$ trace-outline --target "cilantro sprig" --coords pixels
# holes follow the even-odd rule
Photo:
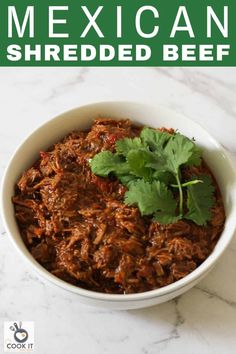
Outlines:
[[[176,212],[177,202],[171,192],[164,183],[159,181],[147,182],[143,180],[139,180],[131,185],[129,190],[125,196],[125,203],[129,205],[137,204],[142,215],[149,215],[154,214],[154,219],[160,222],[165,224],[172,223],[178,220],[180,216],[176,216]]]
[[[116,152],[103,151],[94,156],[90,163],[91,169],[93,173],[102,177],[107,177],[112,174],[116,176],[122,184],[126,185],[128,189],[125,195],[124,202],[129,205],[137,205],[142,215],[153,215],[153,218],[160,223],[165,224],[173,223],[184,218],[192,221],[199,225],[204,225],[211,220],[211,209],[214,204],[214,186],[213,188],[211,177],[207,175],[194,176],[188,181],[182,179],[182,168],[190,166],[199,166],[201,163],[201,150],[192,140],[179,133],[173,134],[145,127],[141,132],[140,137],[120,139],[116,143]]]

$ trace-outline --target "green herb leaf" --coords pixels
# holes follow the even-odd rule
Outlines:
[[[164,154],[166,155],[166,165],[167,169],[175,175],[175,176],[179,191],[179,214],[183,217],[183,205],[184,201],[182,185],[181,184],[180,167],[188,162],[193,163],[196,159],[196,155],[195,144],[191,140],[184,136],[180,134],[176,134],[169,140],[164,150]]]
[[[131,184],[129,191],[126,192],[125,197],[125,203],[129,205],[134,205],[138,206],[140,211],[142,215],[149,215],[155,212],[156,210],[156,204],[157,202],[156,195],[153,191],[152,184],[143,180],[139,180],[135,183]]]
[[[130,168],[130,173],[133,174],[138,177],[141,177],[147,180],[150,180],[152,176],[153,172],[153,170],[149,167],[147,167],[147,164],[152,162],[155,158],[155,155],[146,149],[141,149],[137,150],[132,150],[128,153],[127,157],[127,161]]]
[[[116,144],[116,152],[121,155],[126,156],[127,156],[130,151],[133,150],[135,150],[146,147],[144,146],[146,145],[142,143],[141,139],[136,137],[137,138],[131,139],[133,138],[125,138],[117,141]]]
[[[175,223],[181,219],[181,216],[173,216],[173,214],[168,214],[168,212],[166,211],[159,211],[154,214],[154,216],[153,220],[159,222],[161,224],[166,224],[164,225],[171,224]]]
[[[164,214],[167,215],[169,220],[175,220],[176,216],[175,212],[176,210],[177,204],[171,192],[164,183],[157,181],[150,183],[143,180],[139,180],[131,185],[129,191],[125,195],[125,203],[129,205],[137,205],[142,215],[149,215],[155,213],[155,217],[156,221],[160,216],[160,220],[163,219]]]
[[[138,181],[138,178],[136,176],[129,174],[123,174],[125,175],[120,174],[116,174],[117,177],[122,184],[128,187],[129,187],[134,183]]]
[[[195,145],[194,143],[184,136],[180,134],[175,134],[169,141],[164,150],[164,153],[166,156],[167,169],[175,174],[178,174],[179,167],[184,164],[185,164],[192,158]]]
[[[142,215],[153,215],[155,220],[163,224],[173,223],[182,218],[185,218],[193,221],[199,225],[205,225],[211,218],[211,209],[214,204],[214,197],[213,199],[214,188],[210,177],[205,175],[197,177],[193,176],[192,180],[182,182],[181,171],[181,166],[199,166],[201,162],[201,150],[192,140],[178,133],[174,134],[163,132],[149,128],[144,128],[141,133],[139,138],[126,138],[116,142],[116,154],[109,151],[104,151],[94,156],[94,158],[89,162],[93,173],[103,177],[108,177],[111,172],[129,189],[125,195],[125,202],[129,205],[137,205]],[[170,189],[177,188],[179,192],[179,197],[175,199]],[[187,204],[186,206],[183,189],[187,188]],[[179,215],[176,215],[176,209],[178,205]],[[188,208],[186,215],[183,215],[186,208]]]
[[[155,171],[152,176],[154,180],[157,180],[166,184],[167,185],[171,185],[175,183],[176,181],[175,176],[174,178],[173,174],[168,171]]]
[[[144,142],[150,147],[152,151],[155,151],[159,149],[162,149],[164,146],[172,136],[172,135],[166,132],[161,132],[160,130],[156,130],[146,127],[142,129],[140,136],[143,142]]]
[[[103,177],[107,177],[111,172],[115,172],[114,173],[117,171],[120,173],[129,173],[129,167],[127,163],[122,160],[119,156],[109,151],[103,151],[94,156],[94,157],[90,162],[90,166],[93,173],[97,175]]]
[[[208,175],[202,175],[198,177],[204,182],[197,184],[188,186],[187,189],[188,197],[187,201],[188,213],[183,217],[193,221],[199,225],[206,225],[208,221],[210,221],[212,217],[211,209],[214,204],[214,196],[213,198],[214,191],[214,187],[212,184],[212,178]],[[193,177],[197,178],[196,176]]]
[[[186,163],[187,166],[200,166],[201,162],[202,151],[198,146],[194,144],[194,146],[192,150],[192,154],[191,156]]]

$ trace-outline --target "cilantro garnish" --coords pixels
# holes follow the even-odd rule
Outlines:
[[[212,215],[211,210],[214,204],[214,200],[213,196],[214,192],[214,186],[213,188],[211,177],[207,175],[201,175],[200,177],[203,183],[201,184],[192,184],[187,187],[187,202],[188,212],[185,216],[185,218],[193,221],[199,225],[206,225],[207,221],[211,221]]]
[[[126,193],[124,202],[129,205],[137,205],[142,215],[153,215],[153,218],[160,223],[165,224],[173,223],[180,219],[184,218],[192,221],[199,225],[205,225],[211,218],[211,209],[214,204],[214,186],[213,188],[211,177],[207,175],[194,176],[189,180],[183,180],[181,171],[183,166],[199,166],[201,163],[201,150],[193,141],[178,133],[172,134],[149,128],[143,128],[139,137],[134,139],[130,138],[121,139],[116,142],[116,152],[104,151],[94,156],[90,163],[91,169],[93,173],[102,177],[107,177],[111,174],[115,175],[121,183],[127,186],[128,190]]]
[[[106,177],[112,172],[120,171],[120,173],[129,173],[129,165],[120,158],[117,154],[113,154],[112,152],[108,151],[104,151],[100,153],[95,155],[91,162],[92,171],[93,173],[102,177]]]
[[[117,141],[116,144],[116,152],[121,155],[126,156],[127,156],[130,151],[131,150],[135,150],[141,148],[143,148],[143,143],[140,138],[137,138],[137,137],[133,139],[131,138],[125,138]]]
[[[179,212],[182,217],[183,215],[183,189],[181,184],[180,167],[190,161],[196,165],[200,163],[200,159],[195,159],[196,153],[196,145],[190,140],[184,136],[180,134],[174,134],[171,138],[166,146],[164,150],[164,154],[166,157],[166,169],[170,172],[175,176],[179,191]]]
[[[164,146],[172,136],[172,135],[167,132],[163,132],[159,130],[156,130],[146,127],[144,128],[143,128],[141,132],[140,137],[141,138],[143,143],[145,143],[149,146],[152,151],[155,151],[159,149],[164,147]]]
[[[155,159],[155,155],[147,149],[140,148],[142,149],[130,150],[127,156],[127,162],[130,168],[130,173],[133,174],[138,177],[143,178],[146,180],[150,180],[152,177],[153,171],[154,170],[147,165],[151,164]]]
[[[140,211],[142,215],[149,215],[154,213],[154,219],[162,223],[172,223],[178,220],[178,218],[176,215],[176,211],[177,203],[173,196],[171,192],[165,184],[159,181],[147,182],[143,180],[139,180],[132,184],[128,192],[126,192],[125,199],[125,203],[129,205],[133,205],[134,204],[138,205]]]

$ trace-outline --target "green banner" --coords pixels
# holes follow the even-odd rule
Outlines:
[[[104,1],[90,0],[85,1],[75,0],[32,1],[22,0],[2,0],[0,4],[0,66],[236,66],[236,23],[235,19],[236,9],[236,4],[235,0],[224,1],[220,0],[187,0],[183,1],[169,0],[150,1],[136,0]]]

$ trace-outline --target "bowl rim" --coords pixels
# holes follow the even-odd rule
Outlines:
[[[186,116],[162,105],[145,102],[129,101],[115,101],[109,100],[107,101],[100,101],[88,104],[77,106],[61,113],[34,128],[18,145],[12,154],[2,177],[0,189],[0,209],[4,227],[11,241],[15,248],[27,264],[38,274],[44,279],[64,289],[77,294],[82,297],[92,299],[98,301],[115,302],[140,301],[163,297],[186,287],[200,278],[213,267],[225,250],[234,236],[236,229],[236,222],[230,234],[227,234],[228,239],[219,247],[214,249],[204,262],[193,271],[183,278],[175,282],[160,288],[140,293],[128,294],[111,294],[92,291],[71,284],[59,278],[52,274],[36,261],[25,246],[20,247],[11,232],[10,227],[6,213],[4,198],[4,190],[8,175],[13,165],[14,160],[21,149],[39,130],[45,129],[54,121],[58,120],[67,115],[82,109],[97,108],[101,108],[105,105],[134,105],[142,107],[147,107],[155,109],[159,108],[164,109],[167,113],[180,116],[182,120],[189,122],[209,137],[208,138],[224,156],[226,161],[233,173],[236,182],[236,172],[233,166],[232,162],[223,146],[218,143],[214,137],[198,123],[192,120]],[[17,235],[21,238],[19,230]]]

